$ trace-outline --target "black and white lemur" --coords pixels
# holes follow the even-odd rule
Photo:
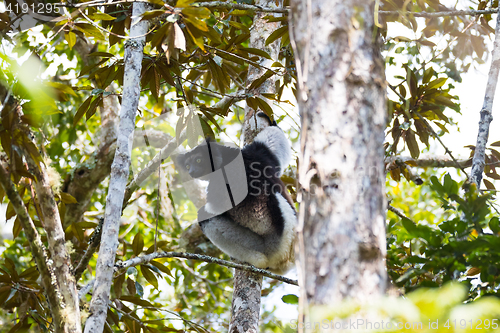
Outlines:
[[[179,155],[176,160],[178,166],[188,172],[191,177],[209,181],[207,188],[207,200],[205,205],[198,210],[199,225],[204,233],[217,247],[230,256],[258,267],[267,269],[282,275],[293,265],[295,236],[296,215],[293,203],[280,177],[291,159],[291,148],[289,142],[281,129],[262,112],[258,112],[258,116],[267,120],[270,126],[263,129],[255,138],[253,143],[246,145],[243,149],[227,147],[208,139],[187,153]],[[235,172],[233,166],[238,164],[238,157],[241,152],[242,159],[241,172]]]

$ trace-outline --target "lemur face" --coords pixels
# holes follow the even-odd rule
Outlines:
[[[193,150],[185,154],[178,156],[177,161],[178,165],[182,167],[186,171],[187,171],[192,178],[199,178],[209,174],[213,171],[211,166],[211,162],[208,149],[206,145],[200,146]]]

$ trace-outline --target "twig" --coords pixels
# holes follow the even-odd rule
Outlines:
[[[182,80],[200,88],[208,91],[215,95],[214,97],[220,98],[225,97],[234,97],[232,96],[227,94],[223,94],[221,93],[210,89],[202,86],[194,82],[184,78],[180,76],[175,75],[176,78],[178,79],[182,79]],[[242,95],[243,99],[247,97]],[[180,85],[180,80],[179,83]]]
[[[127,206],[133,192],[139,188],[140,184],[156,170],[160,165],[163,160],[170,156],[170,155],[178,146],[182,142],[186,139],[186,132],[184,129],[179,136],[179,141],[177,141],[177,138],[173,138],[163,147],[139,173],[135,175],[133,179],[127,186],[125,191],[123,205],[123,210]]]
[[[418,110],[417,112],[415,106],[411,111],[415,113],[424,124],[426,127],[431,133],[435,139],[437,139],[442,146],[445,150],[445,151],[451,158],[454,162],[457,167],[458,168],[469,178],[468,174],[453,155],[449,149],[444,144],[440,137],[437,134],[424,117],[418,112]],[[389,86],[398,97],[404,102],[406,101],[404,97],[396,90],[394,86],[390,85]]]
[[[265,7],[257,5],[253,5],[237,3],[233,3],[220,1],[213,1],[209,2],[200,2],[192,4],[199,7],[211,8],[216,9],[225,9],[232,10],[230,9],[249,10],[255,12],[265,12],[274,13],[289,14],[289,8],[279,8]]]
[[[394,213],[401,218],[407,219],[415,224],[416,224],[413,220],[406,216],[403,212],[398,209],[394,207],[389,204],[388,203],[387,209],[392,212]]]
[[[77,266],[74,270],[75,281],[78,281],[81,277],[82,274],[85,270],[90,260],[100,244],[101,238],[102,226],[105,219],[101,218],[98,225],[95,230],[93,235],[89,242],[90,243],[85,253],[81,259]]]
[[[204,46],[211,49],[216,50],[216,52],[219,52],[224,53],[239,59],[250,64],[254,66],[254,67],[261,68],[268,70],[272,72],[276,75],[283,75],[283,74],[270,68],[259,64],[248,59],[227,51],[205,44]]]
[[[466,178],[470,178],[468,174],[451,152],[443,142],[441,139],[423,116],[417,111],[416,110],[412,110],[420,119],[425,125],[434,137],[436,139],[437,139],[442,146],[445,150],[445,151],[450,157],[454,162],[459,169],[468,177]]]
[[[457,160],[458,166],[454,160],[450,159],[446,156],[428,156],[416,159],[406,156],[390,156],[385,159],[385,164],[389,165],[393,163],[404,163],[409,165],[407,166],[414,166],[426,168],[428,167],[437,168],[442,168],[449,167],[456,168],[459,166],[463,168],[471,167],[472,163],[471,159],[463,159]]]

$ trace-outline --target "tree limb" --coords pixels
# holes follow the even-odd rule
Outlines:
[[[181,252],[157,252],[137,257],[121,262],[117,262],[115,266],[117,270],[120,270],[146,263],[159,258],[181,258],[197,260],[217,264],[224,266],[259,274],[261,275],[290,284],[298,286],[298,282],[280,275],[275,274],[263,269],[258,268],[253,266],[220,259],[205,255]]]
[[[492,59],[491,66],[489,71],[485,94],[482,108],[480,112],[480,118],[477,141],[472,162],[471,182],[476,184],[478,188],[479,188],[484,170],[486,145],[488,140],[490,123],[493,119],[492,113],[492,109],[500,68],[500,15],[497,15],[494,46],[492,52]],[[500,11],[500,6],[498,10]]]
[[[183,130],[180,135],[178,141],[177,138],[172,138],[148,163],[140,172],[136,174],[130,183],[126,187],[124,196],[123,201],[123,209],[127,206],[133,192],[137,190],[142,182],[154,172],[160,165],[164,159],[168,158],[177,147],[182,142],[186,139],[186,130]]]
[[[12,181],[6,165],[0,161],[0,182],[15,211],[27,238],[40,275],[42,284],[46,293],[51,310],[56,331],[60,332],[64,332],[64,318],[61,307],[62,301],[61,296],[58,291],[58,286],[54,274],[54,269],[51,261],[49,261],[46,249],[36,228],[30,217],[25,205],[16,188]]]
[[[85,270],[90,260],[97,249],[101,241],[102,229],[104,219],[101,218],[98,225],[95,230],[93,235],[90,241],[90,243],[85,253],[78,264],[74,271],[75,280],[78,281]]]
[[[230,10],[234,9],[243,10],[249,10],[253,12],[262,12],[275,13],[288,14],[289,10],[288,8],[282,8],[284,7],[277,8],[257,5],[253,5],[237,3],[233,3],[220,1],[213,1],[209,2],[200,2],[192,4],[199,7],[211,8],[216,9],[225,9]]]
[[[90,307],[90,315],[85,326],[85,333],[101,332],[104,328],[110,296],[110,292],[113,276],[113,266],[118,245],[118,234],[124,194],[128,177],[131,160],[132,138],[134,132],[136,112],[140,95],[140,78],[145,40],[145,34],[148,28],[148,22],[137,20],[147,10],[148,5],[136,2],[132,6],[132,21],[130,31],[131,38],[126,42],[124,57],[124,81],[123,94],[117,143],[117,147],[111,169],[111,178],[106,203],[105,218],[99,255],[97,262],[94,291]]]
[[[80,312],[75,279],[71,270],[71,259],[66,247],[65,235],[60,217],[59,211],[44,164],[35,161],[29,151],[25,150],[24,155],[29,167],[30,172],[35,176],[36,180],[33,182],[36,190],[37,198],[43,219],[40,217],[44,224],[44,228],[47,234],[48,247],[54,267],[53,275],[55,275],[58,286],[57,290],[62,296],[62,304],[57,304],[63,308],[66,313],[64,321],[64,332],[73,332],[77,333],[81,332]]]
[[[408,166],[439,168],[449,167],[454,168],[466,168],[472,165],[472,159],[460,159],[455,161],[447,156],[427,156],[416,159],[406,156],[391,156],[385,159],[386,166],[390,169],[390,165],[395,163],[396,164],[403,163],[408,165]]]

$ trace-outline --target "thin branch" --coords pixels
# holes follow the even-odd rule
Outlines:
[[[224,260],[209,256],[190,253],[178,252],[157,252],[146,255],[133,258],[123,262],[117,262],[114,267],[118,270],[120,270],[146,263],[159,258],[180,258],[197,260],[229,267],[247,271],[255,273],[277,280],[290,284],[298,286],[298,282],[294,280],[275,274],[263,269],[257,268],[253,266]]]
[[[196,83],[180,76],[174,75],[175,78],[180,79],[202,89],[210,92],[215,95],[214,97],[218,98],[229,97],[235,98],[237,97],[241,97],[239,98],[244,99],[248,96],[244,95],[238,96],[234,96],[227,94],[223,94],[219,92],[212,90]]]
[[[94,286],[95,280],[93,279],[84,286],[79,290],[78,295],[79,299],[82,300],[90,291]]]
[[[474,153],[471,175],[471,182],[475,183],[479,189],[484,169],[486,144],[488,140],[490,123],[493,119],[492,113],[492,109],[500,68],[500,15],[497,15],[497,19],[496,26],[494,46],[492,52],[492,59],[491,66],[489,71],[487,84],[482,108],[480,112],[480,118],[477,141]],[[498,10],[500,11],[500,5]]]
[[[82,9],[79,9],[80,14],[87,20],[87,22],[96,28],[111,35],[113,35],[122,39],[128,40],[130,39],[144,37],[153,32],[156,27],[151,28],[149,31],[147,31],[141,35],[137,36],[130,36],[120,35],[113,32],[102,27],[97,24],[84,13]],[[134,19],[134,17],[131,18]]]
[[[172,138],[148,163],[140,172],[136,174],[130,183],[126,186],[123,202],[123,210],[127,206],[133,192],[137,190],[142,182],[154,172],[159,167],[163,160],[169,157],[172,153],[178,146],[181,143],[186,140],[186,130],[183,130],[180,135],[178,141],[177,138]]]
[[[253,66],[258,68],[262,68],[267,70],[270,71],[276,75],[283,75],[283,74],[268,67],[264,66],[260,64],[238,55],[212,46],[205,44],[204,46],[211,49],[215,50],[217,52],[221,52],[239,59]]]
[[[279,8],[267,7],[256,5],[243,4],[239,3],[234,3],[219,1],[212,1],[210,2],[202,2],[194,3],[193,5],[200,7],[210,8],[215,9],[223,9],[232,10],[236,9],[241,10],[248,10],[254,12],[262,12],[275,13],[288,14],[289,10],[288,8]]]
[[[446,156],[427,156],[416,159],[406,156],[391,156],[385,159],[385,164],[390,168],[389,164],[396,163],[396,164],[403,163],[409,166],[414,166],[426,168],[428,167],[435,168],[442,168],[446,167],[457,168],[466,168],[472,165],[472,159],[460,159],[455,161]]]
[[[443,142],[441,139],[427,121],[418,111],[414,110],[412,110],[420,119],[425,125],[434,137],[434,138],[438,140],[441,145],[445,150],[445,151],[450,157],[454,162],[459,169],[469,178],[468,174],[451,152]]]
[[[416,107],[410,110],[415,113],[424,124],[429,131],[430,131],[434,138],[438,140],[438,141],[442,146],[445,150],[445,151],[451,158],[454,162],[457,167],[469,178],[469,175],[456,159],[451,152],[444,143],[427,121],[417,110],[416,112]],[[394,86],[390,85],[388,85],[399,98],[404,102],[406,101],[404,97],[396,90]]]
[[[101,218],[98,225],[95,230],[94,234],[89,242],[90,243],[85,253],[78,264],[74,271],[75,280],[78,281],[85,270],[90,260],[97,249],[101,241],[102,226],[105,219]]]
[[[416,224],[413,220],[406,216],[403,212],[398,209],[394,207],[389,204],[388,203],[387,209],[392,212],[394,213],[401,218],[407,219],[415,224]]]
[[[490,9],[486,10],[452,10],[448,11],[428,12],[420,12],[398,11],[378,11],[379,15],[410,15],[416,17],[424,17],[428,18],[433,17],[441,17],[464,16],[473,16],[482,15],[495,14],[498,12],[497,9]]]

